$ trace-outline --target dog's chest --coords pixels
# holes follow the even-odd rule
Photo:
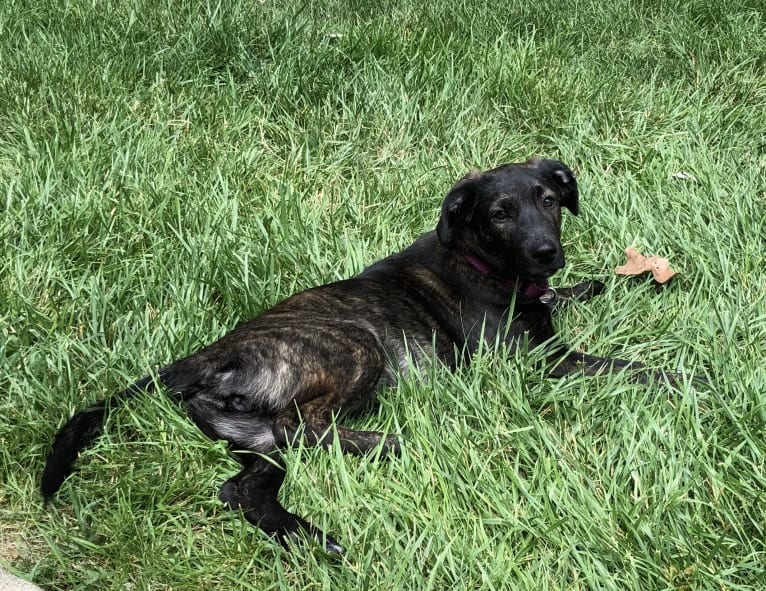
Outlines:
[[[447,316],[420,316],[417,321],[406,327],[386,326],[379,336],[386,360],[384,371],[379,386],[395,386],[399,376],[408,376],[414,369],[419,371],[436,360],[452,368],[466,361],[481,348],[485,350],[502,345],[512,350],[523,343],[531,347],[541,344],[554,336],[554,331],[549,311],[545,306],[537,304],[516,306],[513,314],[510,307],[477,306],[463,303],[457,307],[454,313]]]

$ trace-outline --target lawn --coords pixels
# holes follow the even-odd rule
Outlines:
[[[0,5],[0,482],[0,564],[48,589],[523,589],[546,590],[763,589],[766,585],[766,11],[763,0],[581,1],[464,0],[425,3],[363,0],[189,2],[185,0],[7,0]],[[298,447],[287,452],[286,506],[335,535],[348,551],[339,559],[307,546],[286,552],[218,503],[216,490],[238,468],[221,442],[209,442],[166,397],[145,396],[111,416],[106,436],[86,452],[50,508],[43,507],[36,487],[55,431],[75,410],[202,346],[296,290],[348,276],[435,227],[441,200],[455,180],[473,168],[486,168],[535,155],[562,159],[579,175],[582,213],[563,223],[568,266],[553,279],[558,286],[596,277],[608,285],[600,298],[571,307],[556,318],[561,335],[576,348],[709,377],[710,386],[635,385],[626,374],[548,379],[540,351],[483,352],[457,374],[437,366],[383,394],[378,412],[353,424],[402,434],[403,458],[380,462]],[[669,258],[678,275],[667,288],[613,274],[628,246]]]

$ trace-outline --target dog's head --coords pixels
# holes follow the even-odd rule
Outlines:
[[[564,266],[564,257],[560,239],[561,207],[567,207],[575,216],[579,210],[578,190],[574,175],[563,163],[553,160],[532,159],[525,163],[507,164],[483,173],[475,171],[462,178],[446,195],[436,233],[444,245],[483,260],[499,274],[533,280],[545,279]]]

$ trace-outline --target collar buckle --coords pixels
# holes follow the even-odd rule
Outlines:
[[[555,289],[549,286],[548,286],[544,293],[537,298],[539,302],[545,305],[551,305],[555,303],[557,299],[557,293]]]

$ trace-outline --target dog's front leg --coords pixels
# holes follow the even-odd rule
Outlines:
[[[614,371],[629,371],[631,381],[643,384],[666,381],[676,387],[680,387],[688,381],[684,375],[676,372],[648,368],[643,363],[618,359],[604,358],[574,351],[566,351],[563,347],[552,353],[549,359],[552,363],[552,369],[550,373],[553,377],[561,377],[572,374],[581,373],[585,375],[594,376]],[[709,381],[704,377],[695,375],[690,378],[693,384],[700,386],[709,386]]]
[[[552,363],[551,376],[556,377],[562,377],[566,375],[577,373],[593,376],[613,371],[634,370],[645,371],[645,366],[638,362],[598,357],[574,351],[566,351],[563,347],[551,354],[549,359]]]
[[[573,301],[578,301],[585,302],[601,294],[605,290],[605,285],[601,281],[595,280],[588,280],[575,285],[571,287],[564,287],[556,288],[556,298],[554,306],[558,310],[562,309]]]

